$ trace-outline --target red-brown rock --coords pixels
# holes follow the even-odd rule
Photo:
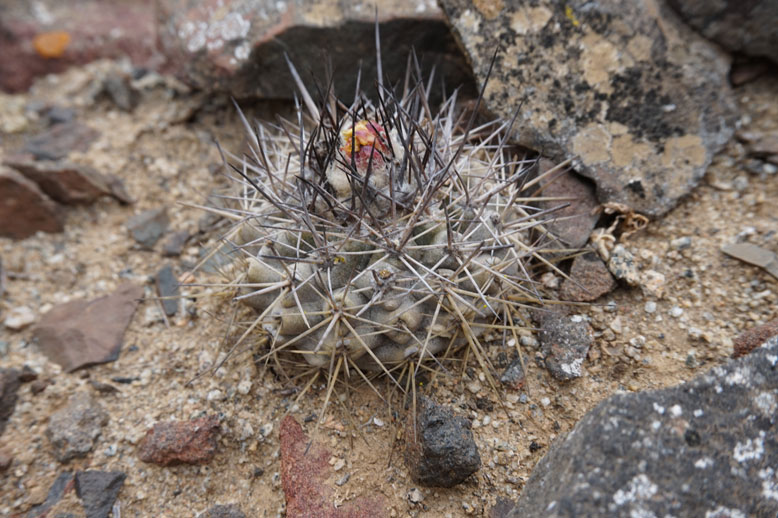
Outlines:
[[[62,232],[64,228],[60,207],[41,191],[38,186],[17,172],[4,167],[0,166],[0,236],[16,239],[23,239],[30,236],[38,231],[51,232]]]
[[[560,289],[561,300],[583,302],[593,301],[615,289],[617,283],[607,266],[595,253],[590,252],[574,258],[569,275],[570,279],[564,279]]]
[[[333,502],[333,487],[326,482],[332,473],[329,464],[330,452],[321,445],[314,443],[309,446],[309,441],[299,423],[292,416],[286,416],[280,424],[281,460],[281,474],[282,486],[285,494],[288,518],[378,518],[389,516],[380,497],[360,497],[336,508]]]
[[[124,333],[143,294],[143,289],[138,286],[127,284],[120,287],[112,294],[89,301],[82,300],[72,301],[55,307],[44,315],[33,331],[33,335],[43,353],[51,360],[59,364],[68,372],[89,365],[113,361],[117,359],[122,346]]]
[[[188,421],[174,421],[157,423],[147,433],[139,445],[137,452],[139,458],[144,462],[165,466],[181,464],[206,464],[214,457],[217,447],[217,433],[219,429],[219,421],[217,416],[212,415]]]
[[[137,0],[130,2],[108,2],[97,0],[40,0],[33,2],[26,0],[4,0],[0,26],[0,90],[18,92],[26,90],[35,78],[47,74],[61,72],[73,65],[86,63],[101,58],[120,58],[127,57],[136,65],[153,68],[162,60],[156,48],[155,0]],[[57,39],[54,45],[45,40]]]
[[[599,205],[595,196],[594,187],[571,171],[560,170],[541,181],[542,190],[540,196],[544,197],[565,198],[570,198],[572,201],[546,201],[540,202],[540,207],[545,210],[550,210],[561,206],[565,206],[550,213],[547,217],[552,220],[545,225],[561,242],[556,245],[561,248],[580,248],[586,243],[599,217],[594,211]],[[556,165],[551,161],[546,159],[541,159],[539,163],[539,173],[545,173]]]
[[[760,346],[774,336],[778,335],[778,319],[774,319],[761,325],[749,329],[741,333],[734,341],[734,352],[733,357],[737,358],[745,355],[749,353],[754,349]]]
[[[49,196],[60,203],[69,204],[88,204],[105,194],[110,194],[109,180],[92,167],[65,162],[39,161],[17,159],[5,161],[5,164],[15,169],[34,182]]]

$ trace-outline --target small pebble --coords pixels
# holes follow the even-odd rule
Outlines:
[[[223,399],[224,399],[224,397],[222,391],[218,389],[215,389],[208,392],[206,398],[209,401],[219,401]]]
[[[5,319],[4,323],[5,327],[15,331],[18,331],[34,323],[36,318],[34,313],[28,306],[20,306],[11,309]]]
[[[652,301],[647,301],[645,304],[644,309],[646,313],[652,314],[656,311],[657,307],[656,302]]]
[[[620,335],[623,329],[623,328],[620,315],[619,317],[618,315],[609,325],[610,329],[614,332]]]
[[[550,289],[555,289],[559,287],[560,281],[558,277],[551,272],[546,272],[541,276],[540,280],[543,286]]]
[[[467,388],[471,393],[476,394],[482,389],[481,384],[476,381],[467,384]]]
[[[748,177],[744,175],[736,177],[733,182],[733,186],[736,191],[742,191],[748,188]]]
[[[673,306],[670,311],[670,315],[673,317],[677,318],[681,316],[684,312],[684,310],[678,306]]]
[[[676,250],[682,250],[690,247],[692,243],[691,237],[687,236],[686,237],[682,237],[675,239],[671,240],[671,247]]]
[[[416,504],[420,503],[425,499],[422,493],[418,488],[414,488],[409,491],[408,495],[408,499],[410,503]]]
[[[238,393],[242,394],[243,395],[247,395],[251,390],[252,386],[252,382],[248,379],[244,379],[238,383],[237,388]]]

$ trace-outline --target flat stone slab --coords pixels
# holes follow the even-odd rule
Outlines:
[[[62,366],[65,371],[69,372],[85,366],[114,361],[118,358],[122,345],[125,331],[143,294],[143,287],[126,284],[117,289],[114,293],[88,301],[78,300],[56,306],[44,315],[33,331],[33,335],[42,351],[49,359]]]

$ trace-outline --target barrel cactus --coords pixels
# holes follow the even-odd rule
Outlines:
[[[236,206],[229,214],[236,224],[225,241],[242,255],[237,277],[229,284],[240,289],[236,299],[257,311],[252,324],[242,338],[259,337],[269,356],[296,358],[310,367],[391,373],[405,366],[438,359],[464,346],[483,367],[488,362],[482,346],[485,337],[517,340],[523,309],[542,300],[530,271],[538,264],[550,265],[538,244],[543,241],[542,213],[533,205],[531,172],[535,163],[508,142],[512,123],[497,120],[476,125],[478,106],[468,111],[458,106],[456,92],[434,110],[429,98],[430,82],[423,82],[411,68],[400,93],[383,85],[379,74],[374,102],[360,93],[348,107],[326,91],[317,105],[290,64],[300,95],[296,121],[252,125],[242,116],[248,135],[248,151],[241,157],[225,152],[226,160],[240,185]]]

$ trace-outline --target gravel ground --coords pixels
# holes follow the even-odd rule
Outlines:
[[[181,311],[165,320],[155,297],[153,276],[169,262],[178,278],[211,283],[216,276],[203,272],[187,274],[218,229],[202,235],[203,213],[179,203],[205,203],[208,194],[227,185],[218,172],[221,161],[214,140],[229,149],[239,149],[243,133],[229,99],[179,92],[169,83],[147,88],[133,111],[125,112],[95,90],[102,78],[117,73],[117,64],[102,62],[39,81],[28,94],[0,98],[0,159],[6,158],[45,125],[36,114],[44,104],[73,108],[79,121],[96,129],[100,136],[87,152],[71,152],[69,159],[117,175],[137,202],[125,207],[106,197],[89,206],[69,206],[64,234],[39,234],[19,242],[0,238],[0,255],[6,276],[0,321],[16,308],[29,307],[36,321],[56,304],[108,294],[127,280],[145,287],[147,299],[134,314],[118,361],[67,373],[46,358],[31,341],[32,325],[17,332],[0,326],[0,365],[33,368],[39,380],[21,385],[16,409],[0,439],[0,448],[14,459],[0,481],[0,515],[22,515],[45,499],[49,486],[63,470],[95,469],[124,472],[128,475],[117,500],[122,516],[194,516],[215,504],[236,504],[249,516],[284,516],[284,497],[280,484],[278,425],[283,415],[292,414],[311,435],[327,388],[318,383],[298,402],[289,382],[253,364],[250,350],[240,352],[215,372],[196,377],[221,360],[230,342],[225,334],[232,307],[209,288],[185,288]],[[594,327],[595,337],[580,379],[562,383],[549,376],[529,338],[525,342],[527,379],[523,389],[493,393],[474,361],[464,373],[431,377],[423,390],[471,420],[484,467],[464,483],[452,489],[416,488],[403,463],[400,395],[383,383],[389,406],[362,384],[340,392],[314,437],[333,451],[333,480],[349,479],[334,490],[338,503],[368,494],[384,494],[391,516],[483,516],[499,497],[516,499],[533,467],[557,437],[567,432],[587,410],[615,391],[641,391],[679,383],[730,358],[737,333],[778,316],[776,279],[759,269],[723,255],[720,247],[741,240],[776,251],[778,174],[747,172],[747,147],[734,140],[717,157],[701,186],[673,212],[622,243],[635,256],[641,285],[621,287],[592,304],[575,310]],[[216,455],[207,465],[162,467],[140,462],[135,449],[149,428],[159,421],[190,419],[218,414],[222,429]],[[51,416],[77,391],[89,391],[109,417],[89,455],[62,465],[55,457],[45,433]],[[194,234],[179,258],[161,256],[163,237],[153,251],[139,249],[124,225],[135,213],[167,206],[170,230]],[[738,88],[742,130],[778,133],[778,83],[771,77]],[[72,492],[58,504],[57,511],[84,514]],[[253,104],[244,108],[255,117],[267,116],[276,105]],[[494,363],[508,350],[498,343],[488,349]],[[110,394],[95,389],[93,382],[109,383],[119,390]]]

